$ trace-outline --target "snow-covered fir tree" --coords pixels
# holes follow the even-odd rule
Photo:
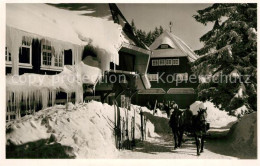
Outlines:
[[[257,4],[213,4],[213,5],[202,10],[197,11],[197,15],[193,17],[199,22],[205,25],[208,23],[214,23],[213,29],[203,35],[199,40],[204,43],[204,47],[196,51],[197,54],[201,56],[198,60],[193,63],[193,71],[198,75],[207,75],[212,77],[201,77],[204,81],[200,83],[197,89],[198,91],[198,96],[200,100],[210,100],[220,108],[231,112],[245,104],[249,108],[247,109],[256,111],[257,107],[257,46]]]

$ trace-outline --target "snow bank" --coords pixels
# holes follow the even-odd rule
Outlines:
[[[79,158],[116,158],[118,150],[115,147],[115,139],[113,134],[114,130],[114,107],[107,104],[103,104],[92,100],[90,103],[86,103],[74,105],[70,102],[66,106],[62,105],[56,105],[40,111],[33,116],[31,115],[23,117],[19,120],[14,121],[7,124],[7,128],[10,132],[6,133],[6,140],[11,142],[16,145],[20,145],[25,143],[54,137],[56,142],[73,148],[72,154]],[[135,133],[135,139],[141,139],[140,125],[140,119],[139,110],[133,109],[128,113],[129,119],[133,116],[135,111],[136,118]],[[154,131],[154,127],[151,122],[147,121],[147,137],[154,137],[158,135]],[[126,117],[124,108],[120,108],[121,119]],[[129,121],[129,130],[132,124]]]
[[[160,137],[158,134],[154,132],[155,130],[154,124],[148,120],[147,121],[147,125],[146,123],[147,130],[146,131],[146,135],[148,139],[151,138]]]
[[[166,112],[164,112],[157,108],[156,111],[155,116],[167,118],[167,116]]]
[[[155,112],[154,116],[167,118],[167,114],[159,109],[157,108]],[[137,105],[133,105],[134,108],[136,109],[140,109],[144,112],[149,112],[147,113],[153,114],[153,110],[150,110],[146,107],[141,107]]]
[[[218,128],[225,127],[230,123],[234,123],[237,119],[237,118],[233,116],[229,116],[228,113],[223,110],[224,111],[222,111],[215,107],[215,105],[211,102],[207,101],[203,103],[204,102],[199,101],[195,101],[190,107],[190,108],[194,115],[196,115],[199,108],[207,108],[207,120],[210,124],[210,127]]]
[[[238,123],[233,126],[230,131],[228,135],[231,140],[231,148],[236,152],[240,154],[243,154],[247,156],[253,157],[257,157],[257,114],[255,111],[254,113],[248,114],[241,118],[242,119],[238,121]]]

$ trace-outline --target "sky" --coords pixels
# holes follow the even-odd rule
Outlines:
[[[160,25],[165,29],[169,29],[169,23],[171,20],[173,24],[172,28],[172,32],[181,39],[194,50],[202,48],[204,44],[199,41],[200,37],[207,32],[212,29],[213,24],[209,24],[206,26],[196,21],[192,16],[195,15],[197,10],[204,9],[212,4],[116,4],[119,8],[130,24],[132,19],[133,19],[137,28],[146,31],[146,32],[153,31],[155,27],[159,27]]]

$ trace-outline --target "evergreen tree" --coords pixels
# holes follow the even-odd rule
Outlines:
[[[162,34],[163,32],[164,31],[162,26],[160,26],[159,29],[159,33]]]
[[[152,41],[153,41],[157,38],[159,37],[160,33],[158,28],[156,27],[152,34]]]
[[[150,46],[159,35],[161,35],[163,32],[164,31],[162,26],[161,26],[158,28],[156,27],[153,32],[150,31],[147,33],[144,31],[140,29],[137,29],[135,25],[134,21],[132,18],[131,25],[132,27],[134,32],[139,39],[148,46]]]
[[[152,35],[151,31],[149,31],[146,36],[145,44],[148,46],[150,46],[151,45],[153,41],[152,40]]]
[[[198,98],[201,100],[210,100],[221,109],[224,109],[231,112],[245,104],[252,112],[252,110],[256,111],[257,107],[256,95],[257,83],[257,37],[257,4],[213,4],[213,5],[202,10],[197,11],[198,14],[194,16],[197,21],[205,25],[211,22],[215,23],[212,30],[203,35],[199,40],[204,43],[204,47],[194,52],[201,56],[201,57],[192,64],[192,70],[198,75],[205,75],[205,74],[213,76],[213,77],[207,79],[208,82],[200,83],[197,89],[198,93]]]
[[[136,27],[134,21],[134,19],[131,20],[131,25],[133,29],[134,33],[136,33]]]
[[[139,38],[140,40],[146,44],[145,42],[146,40],[146,32],[142,30],[138,29],[136,32],[136,34]]]

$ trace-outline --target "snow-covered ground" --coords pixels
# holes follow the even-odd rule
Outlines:
[[[257,158],[257,114],[256,112],[248,114],[244,114],[248,110],[246,106],[243,106],[233,111],[236,113],[241,115],[241,119],[237,119],[237,118],[233,116],[229,116],[227,112],[220,110],[214,106],[214,104],[208,101],[204,103],[200,102],[201,101],[197,101],[190,106],[194,114],[198,107],[205,108],[207,107],[207,111],[208,115],[207,119],[210,124],[211,129],[209,131],[214,137],[223,141],[223,144],[212,145],[213,149],[217,149],[217,146],[220,146],[219,150],[216,151],[222,152],[221,147],[229,152],[232,156],[236,156],[239,158]]]
[[[71,147],[73,148],[72,153],[78,158],[117,158],[118,152],[115,146],[115,140],[113,132],[114,128],[114,107],[107,104],[103,104],[95,101],[90,101],[92,102],[74,105],[75,104],[70,103],[65,106],[63,105],[56,105],[40,111],[33,115],[23,117],[19,120],[14,121],[7,124],[7,128],[10,132],[6,134],[7,145],[10,140],[14,145],[19,145],[43,139],[54,138],[54,140],[62,145]],[[139,109],[132,109],[127,116],[132,117],[135,110],[136,112],[135,139],[141,139],[140,126],[140,120]],[[147,121],[147,133],[147,137],[155,137],[159,136],[154,132],[154,127],[151,122]],[[125,119],[125,109],[120,108],[121,117]],[[130,121],[129,123],[128,122],[130,128]]]
[[[227,112],[217,109],[214,104],[208,101],[204,103],[197,101],[191,105],[191,108],[196,115],[198,108],[207,108],[208,117],[207,118],[208,122],[210,122],[212,128],[209,130],[211,140],[206,139],[205,148],[204,152],[198,157],[196,154],[194,138],[189,138],[189,140],[184,143],[182,148],[174,150],[173,138],[164,138],[172,135],[165,135],[158,138],[153,138],[148,141],[150,142],[145,142],[139,147],[138,147],[133,151],[124,151],[120,153],[120,158],[131,158],[135,159],[140,158],[156,159],[154,158],[163,159],[189,159],[193,158],[206,159],[235,159],[237,158],[246,159],[250,158],[255,159],[257,156],[257,113],[252,113],[244,116],[239,120],[233,116],[229,116]],[[141,107],[143,111],[152,113],[153,112],[144,107]]]
[[[202,152],[200,156],[196,156],[196,146],[193,139],[185,142],[182,147],[176,150],[174,148],[174,144],[173,139],[168,140],[164,138],[153,138],[148,142],[144,142],[141,147],[137,147],[134,151],[128,151],[130,150],[122,151],[120,154],[120,158],[129,159],[236,159],[236,157],[225,155],[224,155],[220,153],[219,154],[209,149],[207,149],[208,145],[207,141],[205,147],[203,154]]]
[[[72,151],[68,152],[77,158],[197,158],[195,149],[195,145],[192,138],[183,145],[182,149],[174,150],[173,145],[173,139],[171,134],[160,136],[154,132],[155,126],[148,120],[146,125],[147,129],[146,132],[147,138],[141,147],[137,146],[134,151],[125,150],[119,151],[115,148],[114,126],[114,106],[94,101],[88,103],[76,104],[69,103],[66,105],[56,105],[40,111],[34,115],[30,115],[23,117],[19,120],[7,123],[7,131],[6,135],[7,145],[10,141],[15,145],[19,145],[44,139],[52,139],[55,143],[59,143],[64,146],[72,147]],[[257,127],[256,113],[252,113],[241,118],[231,129],[224,142],[215,144],[214,140],[206,141],[205,152],[198,158],[228,158],[237,157],[239,158],[254,157],[256,153],[257,143]],[[219,129],[232,122],[233,123],[236,119],[227,115],[225,112],[214,109],[212,103],[206,102],[205,104],[208,109],[208,119],[212,125]],[[140,125],[140,111],[153,113],[145,107],[132,105],[131,110],[128,115],[130,119],[134,114],[134,110],[136,115],[135,136],[136,140],[141,138]],[[124,108],[120,108],[121,119],[126,117]],[[198,104],[200,102],[194,102]]]

